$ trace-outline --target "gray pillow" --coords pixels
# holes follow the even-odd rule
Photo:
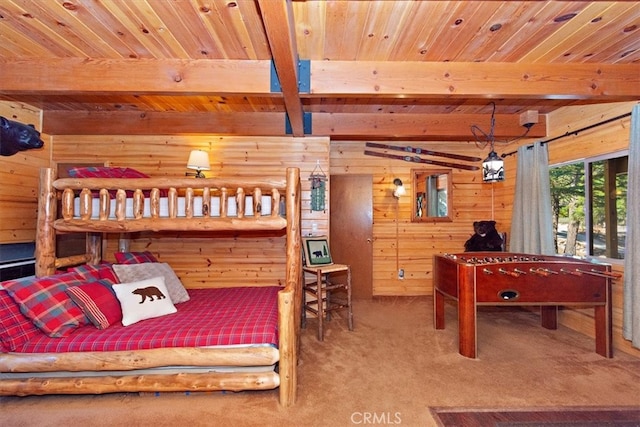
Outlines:
[[[121,283],[128,283],[156,277],[163,276],[171,301],[175,304],[187,301],[191,298],[187,291],[178,277],[167,263],[157,263],[121,264],[113,264],[112,267]]]

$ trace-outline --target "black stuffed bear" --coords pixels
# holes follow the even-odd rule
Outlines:
[[[496,221],[477,221],[473,223],[475,234],[465,242],[465,252],[488,251],[502,251],[503,240],[495,227]]]
[[[24,150],[43,147],[44,143],[40,138],[40,134],[33,125],[25,125],[21,123],[10,120],[0,116],[0,155],[5,156],[10,156]]]

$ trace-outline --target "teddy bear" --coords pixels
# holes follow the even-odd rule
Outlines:
[[[496,222],[494,221],[475,221],[473,224],[475,234],[465,242],[465,252],[488,251],[502,251],[503,239],[495,228]]]

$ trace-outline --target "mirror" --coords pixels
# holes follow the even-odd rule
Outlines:
[[[450,169],[414,169],[412,172],[412,184],[414,204],[412,218],[412,222],[431,221],[452,221],[452,174]]]

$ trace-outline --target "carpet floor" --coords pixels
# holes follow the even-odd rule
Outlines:
[[[354,331],[349,331],[343,313],[337,312],[326,325],[325,341],[318,342],[315,319],[310,319],[301,336],[300,362],[298,368],[298,396],[294,407],[282,408],[278,403],[278,391],[227,393],[127,393],[91,396],[58,396],[0,397],[0,426],[20,427],[97,426],[119,427],[232,426],[290,426],[303,427],[388,425],[429,427],[438,425],[430,407],[510,409],[519,408],[640,406],[640,359],[618,351],[609,359],[596,354],[594,339],[561,326],[556,330],[542,329],[538,314],[523,310],[495,310],[483,306],[478,315],[478,359],[468,359],[458,354],[456,307],[446,308],[446,330],[435,330],[433,324],[433,300],[427,297],[357,300],[354,305]]]

